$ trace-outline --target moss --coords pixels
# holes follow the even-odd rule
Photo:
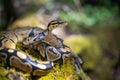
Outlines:
[[[0,68],[0,80],[8,80],[10,79],[6,77],[7,70],[5,68],[1,67]]]
[[[91,44],[87,37],[79,35],[78,36],[76,35],[72,35],[74,36],[67,37],[65,40],[65,44],[66,44],[71,47],[71,49],[75,52],[73,53],[79,54],[79,52],[80,52],[91,45]]]
[[[26,15],[21,18],[17,20],[11,25],[8,27],[10,28],[23,27],[31,26],[36,27],[40,26],[38,27],[44,27],[43,24],[40,23],[38,19],[35,15],[36,14],[28,14]]]
[[[67,62],[66,64],[59,66],[61,65],[56,65],[53,69],[47,76],[41,77],[42,78],[38,80],[50,80],[48,79],[53,80],[78,80],[78,76],[74,70],[74,67],[70,64],[72,63]]]
[[[62,65],[57,64],[54,68],[53,66],[53,70],[52,70],[45,76],[43,76],[37,79],[42,80],[50,80],[48,79],[55,80],[64,80],[68,79],[68,80],[72,78],[72,80],[78,80],[79,75],[77,75],[74,69],[74,67],[70,62],[69,60],[66,64]],[[21,49],[31,55],[30,53],[32,53],[32,57],[33,56],[38,59],[41,60],[40,57],[37,56],[40,56],[38,52],[37,52],[33,49],[27,49],[23,48],[21,43],[18,43],[17,45],[19,49]]]
[[[10,79],[0,75],[0,80],[10,80]]]
[[[91,80],[89,76],[85,73],[84,72],[82,69],[79,74],[79,78],[82,80]]]
[[[92,76],[93,79],[105,80],[109,80],[113,79],[114,69],[117,63],[118,59],[118,57],[116,55],[119,53],[113,52],[115,51],[111,49],[115,46],[114,45],[110,46],[111,45],[112,44],[108,44],[111,39],[111,37],[109,38],[104,35],[106,34],[103,34],[105,37],[106,38],[110,39],[105,41],[105,39],[103,38],[98,37],[100,36],[92,35],[93,36],[89,35],[90,36],[82,35],[77,35],[71,36],[65,39],[65,43],[69,45],[72,49],[74,53],[75,52],[80,55],[83,61],[83,65],[82,66],[84,70],[86,70],[87,73],[91,76]],[[82,78],[86,78],[86,75],[80,73],[82,76]],[[108,47],[110,47],[110,49],[108,52]],[[109,46],[105,46],[106,44],[109,45]],[[112,32],[111,30],[110,33]],[[107,51],[106,49],[107,47]]]
[[[100,59],[101,55],[101,49],[96,38],[94,36],[90,36],[78,35],[74,35],[72,36],[71,36],[65,39],[65,43],[70,46],[74,53],[75,51],[76,54],[80,54],[82,58],[84,63],[83,64],[83,68],[86,69],[94,70],[94,68],[95,68],[97,64]]]
[[[84,79],[85,76],[86,74],[82,71],[81,70],[80,74],[77,74],[75,71],[74,66],[75,65],[71,64],[72,59],[68,60],[65,64],[61,65],[57,64],[54,68],[53,66],[53,70],[52,70],[46,75],[39,78],[38,76],[38,79],[41,80],[50,80],[48,79],[55,80],[78,80],[80,78]],[[18,48],[19,49],[24,51],[30,55],[35,57],[37,59],[41,61],[42,60],[39,54],[39,52],[33,49],[27,49],[22,47],[24,46],[20,43],[17,44]],[[87,78],[84,80],[89,80],[91,79]]]
[[[19,74],[23,77],[24,77],[29,80],[34,80],[32,79],[39,80],[77,80],[81,79],[84,80],[82,79],[89,80],[90,80],[89,77],[87,77],[85,73],[82,71],[81,70],[80,74],[77,74],[75,71],[74,66],[71,62],[73,61],[70,61],[73,59],[69,59],[71,60],[68,60],[69,61],[62,65],[57,64],[54,68],[53,66],[53,68],[47,75],[39,77],[32,77],[30,74],[26,73],[19,72],[18,70],[14,69],[12,69],[15,74]],[[20,43],[17,44],[17,49],[22,50],[29,54],[30,55],[35,57],[36,59],[41,60],[41,57],[38,56],[40,56],[38,51],[34,50],[35,49],[30,49],[24,48],[22,44]],[[8,78],[6,78],[6,74],[12,70],[6,69],[5,68],[6,72],[4,75],[1,75],[0,73],[0,77],[1,79],[0,80],[8,80]],[[1,70],[5,70],[3,69],[2,69]],[[0,71],[1,72],[3,71]]]

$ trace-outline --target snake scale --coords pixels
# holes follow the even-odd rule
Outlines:
[[[1,62],[5,62],[8,66],[17,68],[18,69],[24,72],[26,72],[32,74],[33,76],[37,76],[44,75],[50,71],[54,65],[53,62],[55,61],[59,61],[60,63],[64,63],[65,61],[71,57],[75,58],[74,59],[74,64],[77,70],[80,70],[80,64],[82,63],[81,59],[72,52],[70,48],[63,43],[63,40],[52,33],[52,30],[57,27],[62,26],[66,26],[67,24],[67,22],[58,20],[53,20],[48,24],[47,29],[44,30],[40,28],[32,27],[17,28],[15,29],[9,30],[4,33],[3,34],[0,39],[0,60]],[[17,50],[16,47],[17,42],[22,42],[23,44],[24,45],[30,48],[32,48],[37,49],[40,53],[41,56],[47,60],[48,61],[43,61],[41,62],[33,58],[32,58],[24,52],[20,50]]]

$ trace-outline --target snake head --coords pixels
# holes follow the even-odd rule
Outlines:
[[[50,33],[51,35],[51,32],[54,28],[63,26],[67,26],[68,23],[66,21],[54,20],[50,22],[49,23],[46,30],[44,30],[44,31],[32,36],[30,36],[24,39],[23,42],[24,45],[27,45],[39,42],[46,38],[48,35],[48,38]],[[29,35],[30,35],[30,34],[29,33]],[[50,35],[50,37],[51,37],[51,36]]]
[[[63,27],[68,25],[69,24],[65,21],[57,20],[53,20],[48,24],[47,28],[50,32],[51,31],[55,28],[58,27]]]

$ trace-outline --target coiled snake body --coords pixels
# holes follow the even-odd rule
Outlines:
[[[39,28],[29,27],[23,28],[19,28],[11,30],[8,31],[3,34],[0,39],[0,61],[4,61],[8,65],[12,67],[14,67],[28,73],[30,73],[35,76],[44,75],[52,69],[53,65],[53,61],[58,61],[58,60],[62,62],[62,63],[66,62],[64,61],[71,56],[75,59],[75,63],[78,67],[76,68],[80,68],[80,65],[81,61],[78,57],[76,58],[73,54],[68,46],[64,45],[62,39],[59,38],[55,35],[50,32],[55,28],[59,26],[66,26],[67,24],[67,23],[63,21],[53,20],[48,25],[47,29],[45,30]],[[17,42],[21,42],[25,45],[29,46],[30,49],[31,47],[36,49],[39,50],[41,56],[47,59],[49,61],[45,61],[41,62],[30,57],[22,51],[16,49],[16,46]]]

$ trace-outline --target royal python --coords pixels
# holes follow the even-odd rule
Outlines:
[[[49,72],[52,68],[54,66],[53,61],[58,61],[62,63],[64,63],[69,57],[73,57],[75,61],[73,62],[76,64],[74,64],[77,70],[80,70],[80,65],[82,62],[80,58],[74,54],[73,53],[69,47],[64,44],[62,39],[59,38],[55,35],[52,32],[53,29],[59,26],[66,26],[67,24],[67,22],[58,20],[53,20],[48,24],[47,29],[44,30],[40,28],[32,27],[18,28],[11,30],[6,31],[1,37],[0,40],[0,60],[1,62],[5,62],[8,66],[17,68],[18,69],[25,72],[32,74],[33,76],[37,76],[44,75]],[[43,61],[41,62],[33,58],[32,58],[24,52],[20,50],[17,50],[16,47],[17,42],[21,42],[26,46],[30,48],[32,48],[37,49],[40,53],[41,56],[47,60],[48,61]]]

